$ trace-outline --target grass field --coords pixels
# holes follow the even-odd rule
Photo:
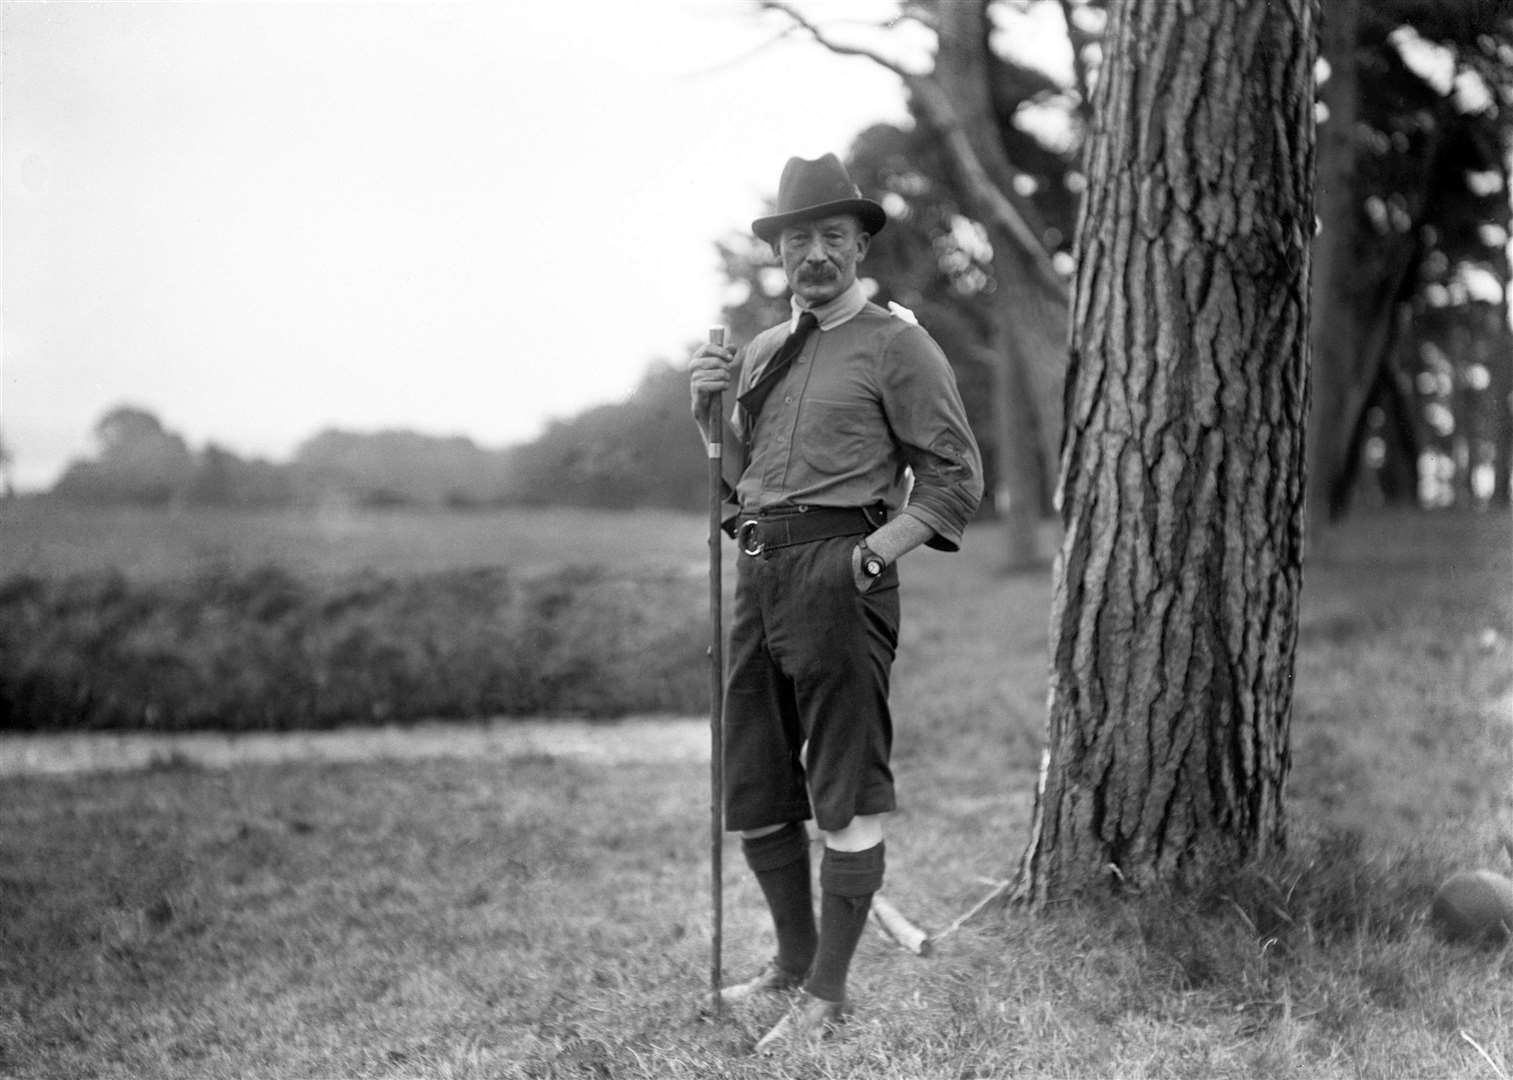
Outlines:
[[[658,570],[705,564],[704,522],[698,516],[645,512],[605,513],[567,509],[442,514],[404,509],[360,511],[338,506],[312,510],[244,512],[199,508],[166,511],[128,507],[105,509],[72,506],[45,499],[0,500],[0,579],[20,573],[55,575],[113,567],[136,579],[178,578],[208,567],[253,567],[271,562],[299,573],[329,575],[364,569],[384,573],[413,573],[499,565],[523,569],[623,561]]]
[[[707,774],[684,763],[635,762],[610,768],[543,753],[512,757],[199,769],[176,763],[133,774],[7,780],[0,804],[0,1075],[20,1077],[947,1077],[1506,1077],[1513,1074],[1513,954],[1440,944],[1422,918],[1436,880],[1459,865],[1509,867],[1496,832],[1513,824],[1513,547],[1506,519],[1395,516],[1359,521],[1310,559],[1300,640],[1289,856],[1195,898],[1159,896],[1034,921],[1009,911],[972,924],[922,961],[868,934],[853,973],[856,1017],[833,1047],[759,1063],[747,1051],[775,1015],[771,1006],[704,1021],[694,1005],[708,978]],[[1043,719],[1049,574],[1000,575],[990,531],[974,530],[962,555],[918,554],[906,568],[904,646],[895,674],[901,809],[890,827],[888,895],[920,923],[938,931],[1010,871],[1024,841]],[[175,575],[197,560],[280,560],[320,574],[368,561],[386,568],[638,560],[663,567],[703,560],[702,524],[693,518],[575,514],[242,519],[21,520],[0,512],[0,572],[88,568],[108,559],[139,574]],[[743,973],[768,955],[764,909],[732,843],[725,858],[726,969]]]

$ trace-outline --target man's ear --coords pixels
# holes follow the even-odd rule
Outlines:
[[[861,230],[858,234],[858,263],[864,260],[868,252],[871,238],[871,234]]]

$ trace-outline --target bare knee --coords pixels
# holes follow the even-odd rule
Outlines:
[[[773,825],[744,830],[740,830],[740,835],[743,839],[752,840],[767,836],[787,827],[790,823],[783,822]]]
[[[855,852],[870,849],[884,840],[883,821],[883,814],[857,815],[841,829],[822,832],[826,848],[846,852]]]

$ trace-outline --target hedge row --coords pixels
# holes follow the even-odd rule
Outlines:
[[[428,719],[532,715],[616,716],[636,712],[700,712],[708,707],[701,582],[667,572],[613,573],[599,567],[571,568],[524,579],[499,568],[458,570],[399,578],[364,572],[332,580],[303,579],[274,564],[242,570],[218,569],[188,580],[145,583],[110,572],[57,579],[21,576],[0,583],[0,727],[15,730],[145,729],[289,730]]]

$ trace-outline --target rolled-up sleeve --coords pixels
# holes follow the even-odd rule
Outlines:
[[[949,362],[935,341],[919,327],[904,322],[890,339],[882,357],[882,397],[886,416],[915,480],[904,511],[928,525],[935,534],[926,544],[940,551],[958,551],[964,530],[980,505],[983,489],[981,457]]]

